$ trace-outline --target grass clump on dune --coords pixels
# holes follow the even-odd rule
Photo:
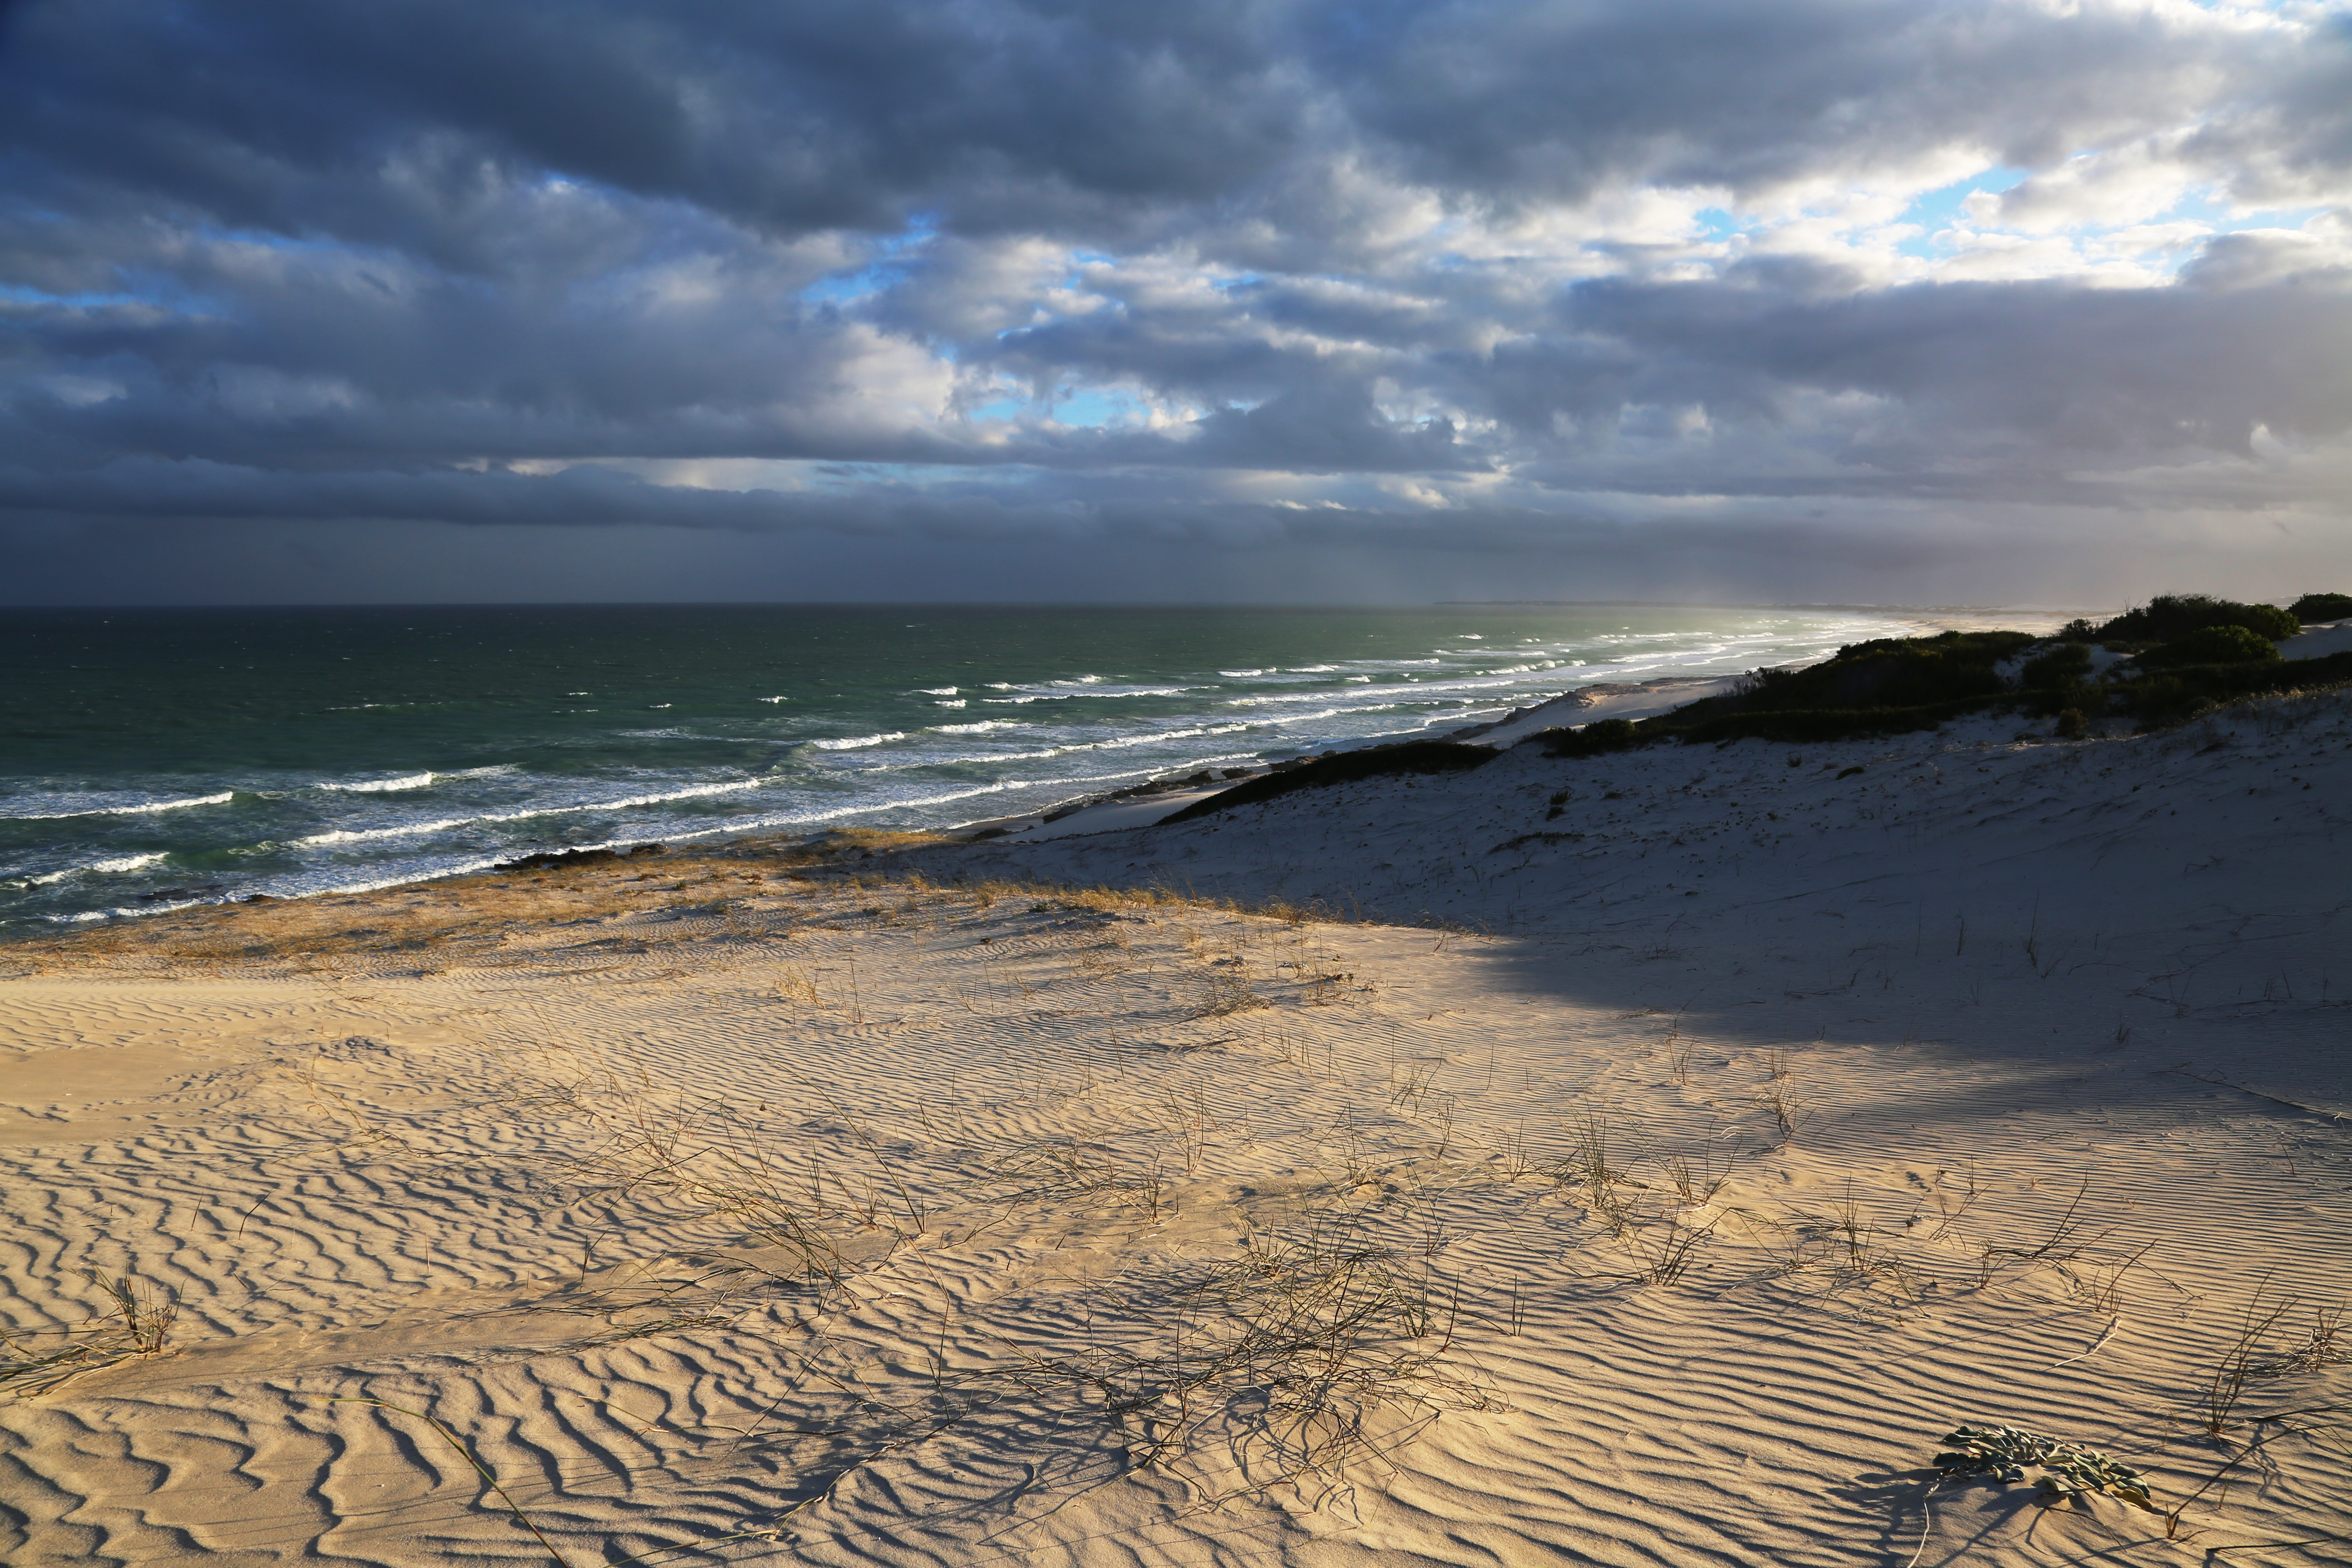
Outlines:
[[[2289,606],[2288,613],[2295,617],[2299,625],[2322,624],[2352,618],[2352,595],[2322,592],[2304,595]]]

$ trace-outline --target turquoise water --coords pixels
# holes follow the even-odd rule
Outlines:
[[[1021,812],[1171,772],[1288,756],[1331,744],[1438,733],[1596,681],[1718,674],[1821,655],[1842,643],[1906,628],[1859,612],[1609,607],[1325,610],[748,605],[0,611],[0,929],[23,930],[264,892],[283,896],[381,886],[473,868],[527,849],[845,826],[940,827]]]

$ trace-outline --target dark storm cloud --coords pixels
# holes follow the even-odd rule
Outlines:
[[[1369,549],[1668,551],[1832,538],[1892,569],[1938,556],[1903,523],[1808,515],[1885,499],[1937,508],[1932,526],[2002,536],[2001,508],[2123,511],[2176,504],[2305,512],[2340,489],[2352,364],[2352,30],[2342,19],[2122,4],[1515,0],[962,0],[375,1],[37,0],[0,8],[0,529],[300,523],[688,529],[905,538],[1351,542]],[[1888,227],[1912,195],[1996,163],[2029,176],[1936,240]],[[2187,191],[2210,214],[2258,201],[2298,209],[2270,229],[2147,237]],[[1710,496],[1733,510],[1705,520],[1664,501]],[[1706,226],[1720,206],[1749,214],[1737,237]]]
[[[2278,75],[2277,116],[2307,124],[2294,159],[2342,166],[2342,61],[2306,40],[2254,37],[2230,49],[2127,11],[2012,5],[1668,0],[1639,6],[1558,0],[1291,4],[1206,0],[1144,6],[1055,3],[830,5],[750,0],[324,3],[278,7],[53,0],[17,8],[7,123],[18,148],[75,148],[69,163],[27,158],[19,174],[80,205],[117,195],[162,195],[234,225],[434,240],[434,215],[466,209],[486,166],[556,171],[783,231],[890,226],[921,208],[979,229],[1101,221],[1120,209],[1229,200],[1343,153],[1394,163],[1437,188],[1471,199],[1578,195],[1621,177],[1743,188],[1906,156],[1965,138],[2022,167],[2185,113]],[[342,201],[326,184],[348,178],[373,189]]]
[[[1908,425],[1969,438],[1995,434],[2082,456],[2175,449],[2186,443],[2242,452],[2257,425],[2279,433],[2336,437],[2352,427],[2352,270],[2337,269],[2245,289],[2099,289],[2049,282],[1917,285],[1823,299],[1775,289],[1706,284],[1645,286],[1603,280],[1574,289],[1566,314],[1571,322],[1624,345],[1641,368],[1629,391],[1644,399],[1709,400],[1721,387],[1865,393],[1903,405]]]

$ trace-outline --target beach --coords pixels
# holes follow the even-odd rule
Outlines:
[[[21,612],[0,617],[0,942],[66,923],[150,915],[174,907],[363,890],[477,872],[529,852],[863,827],[946,829],[1059,807],[1160,778],[1493,724],[1582,689],[1646,688],[1659,700],[1761,666],[1811,663],[1853,642],[1982,619],[2046,630],[2063,617],[2047,614],[1649,605],[1326,610],[868,605],[565,606]]]
[[[1754,740],[1564,758],[1505,730],[1475,772],[1360,780],[1156,826],[1207,788],[1061,818],[1053,836],[851,833],[690,845],[334,897],[194,908],[0,949],[0,1303],[14,1360],[0,1417],[0,1553],[10,1563],[1983,1563],[2352,1561],[2341,1413],[2352,1403],[2352,1075],[2340,849],[2352,788],[2352,702],[2339,690],[2241,702],[2177,730],[2058,739],[2048,721],[1987,713],[1911,734],[1794,745]],[[1937,1466],[1957,1427],[2032,1432],[2114,1461],[2083,1496],[2037,1491],[2033,1465]]]

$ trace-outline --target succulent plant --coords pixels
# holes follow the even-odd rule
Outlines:
[[[2103,1453],[2034,1432],[2006,1426],[1980,1427],[1963,1426],[1944,1436],[1946,1450],[1936,1455],[1933,1461],[1944,1479],[1988,1473],[2005,1485],[2022,1483],[2029,1467],[2042,1470],[2035,1483],[2051,1503],[2081,1494],[2109,1495],[2142,1509],[2156,1512],[2146,1477]]]

